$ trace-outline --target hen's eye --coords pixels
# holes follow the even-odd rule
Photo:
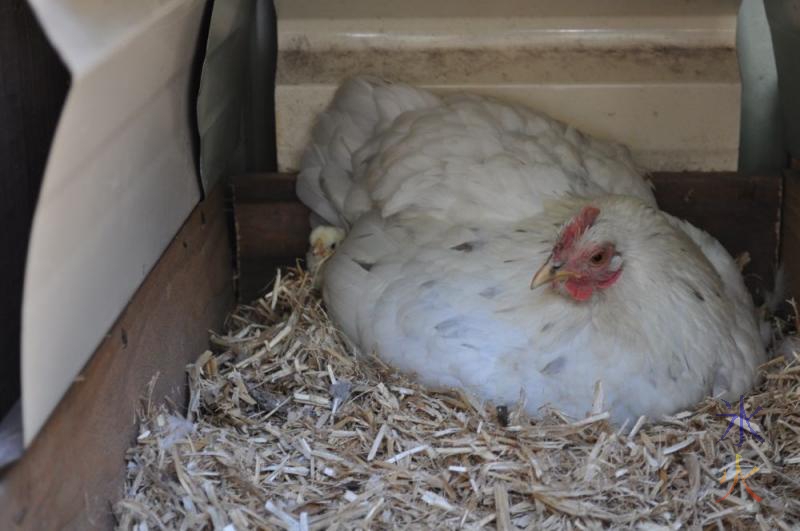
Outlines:
[[[595,254],[591,257],[591,259],[592,263],[597,264],[598,264],[602,263],[605,257],[605,253],[603,252],[599,252]]]

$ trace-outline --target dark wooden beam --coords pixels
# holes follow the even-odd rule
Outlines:
[[[715,236],[734,257],[747,252],[751,260],[745,271],[746,283],[756,295],[771,287],[779,249],[783,181],[781,175],[742,175],[731,172],[660,172],[651,175],[659,205],[667,212],[690,222]],[[241,300],[250,300],[265,289],[278,266],[292,264],[306,252],[309,227],[307,209],[294,195],[295,174],[264,173],[236,177],[232,181],[237,232],[237,257],[239,268],[239,291]]]
[[[22,458],[0,477],[0,530],[113,529],[112,505],[121,497],[125,474],[125,452],[136,441],[135,413],[151,379],[158,376],[152,397],[156,404],[168,396],[176,404],[184,404],[187,397],[185,366],[208,347],[208,329],[220,327],[233,305],[233,271],[222,190],[220,185],[191,215],[135,294],[126,308]]]
[[[231,179],[236,234],[237,276],[237,288],[239,300],[245,302],[253,300],[267,289],[277,268],[294,265],[297,259],[303,257],[307,248],[308,236],[310,229],[309,217],[310,211],[297,198],[295,192],[296,174],[264,173],[238,176]]]
[[[800,163],[797,170],[789,170],[785,172],[785,192],[781,244],[781,262],[786,270],[788,283],[789,295],[800,301]]]

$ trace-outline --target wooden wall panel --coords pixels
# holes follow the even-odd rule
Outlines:
[[[113,527],[111,508],[122,492],[125,471],[124,454],[136,437],[135,411],[148,383],[154,375],[159,374],[153,397],[156,401],[168,396],[180,405],[187,399],[185,366],[208,346],[208,329],[219,327],[233,304],[232,259],[221,186],[204,202],[198,205],[133,297],[125,310],[21,460],[5,472],[0,479],[0,530],[109,529]]]
[[[783,216],[783,225],[781,247],[781,260],[786,270],[788,282],[789,295],[800,301],[800,164],[797,170],[790,170],[785,173],[785,194]]]
[[[294,265],[297,259],[305,255],[310,228],[309,217],[310,212],[295,196],[295,174],[261,173],[234,177],[231,181],[235,220],[237,249],[238,295],[240,301],[249,302],[264,292],[273,278],[276,268]]]

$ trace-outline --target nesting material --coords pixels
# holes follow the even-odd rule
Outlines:
[[[138,437],[127,456],[128,468],[124,497],[114,508],[121,529],[243,529],[460,528],[534,529],[620,527],[650,529],[715,528],[795,529],[800,518],[800,362],[777,359],[763,366],[764,383],[743,399],[747,415],[762,407],[749,421],[763,442],[747,432],[740,448],[738,423],[722,438],[730,419],[716,415],[738,412],[739,405],[710,399],[693,409],[665,419],[646,419],[621,427],[608,424],[601,385],[597,386],[595,403],[584,419],[570,419],[551,409],[535,422],[524,417],[520,403],[500,410],[457,391],[438,392],[423,388],[369,356],[358,355],[328,319],[310,277],[298,269],[276,279],[273,290],[250,306],[240,306],[230,317],[224,334],[211,334],[212,347],[188,368],[190,399],[187,411],[144,403]],[[746,486],[762,500],[757,502],[739,481],[723,501],[735,478],[737,453]]]

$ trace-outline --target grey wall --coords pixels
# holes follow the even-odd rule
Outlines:
[[[767,19],[763,0],[743,0],[740,10],[737,38],[737,46],[742,79],[742,103],[739,168],[742,172],[751,173],[777,170],[785,167],[787,159],[781,117],[781,107],[779,101],[778,80],[769,25]]]
[[[793,157],[800,160],[800,0],[765,0],[765,6],[771,32],[778,74],[778,84],[780,95],[780,106],[786,143]]]
[[[273,2],[266,0],[225,0],[214,2],[199,90],[197,115],[201,146],[200,171],[204,189],[209,191],[219,179],[233,174],[257,171],[274,171],[276,167],[274,121],[275,21]]]

